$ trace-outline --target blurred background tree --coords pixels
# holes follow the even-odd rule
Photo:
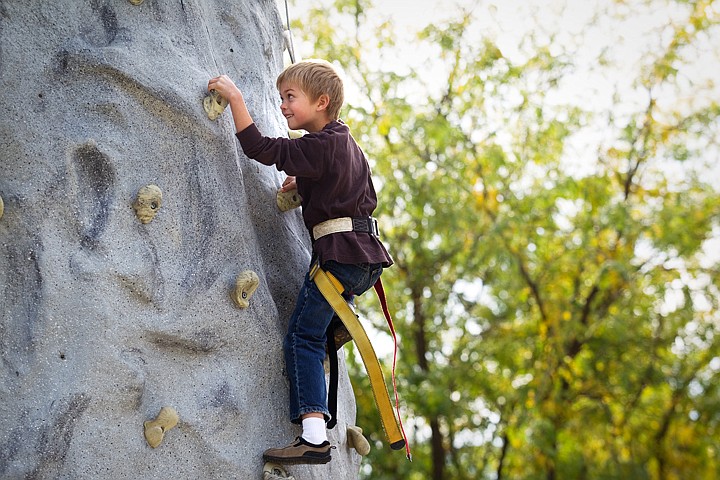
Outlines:
[[[529,26],[516,29],[513,45],[491,26],[500,22],[499,2],[470,2],[467,7],[423,11],[428,25],[418,25],[409,41],[384,9],[366,0],[335,0],[292,9],[296,50],[306,57],[324,57],[345,69],[348,107],[342,113],[371,162],[379,191],[381,233],[397,263],[384,276],[401,341],[398,383],[415,462],[387,449],[361,362],[349,347],[360,425],[375,446],[361,467],[365,479],[720,479],[720,381],[720,274],[719,91],[713,80],[720,74],[720,1],[510,2]],[[364,319],[375,326],[378,345],[387,347],[388,339],[377,304],[368,294],[360,304]]]

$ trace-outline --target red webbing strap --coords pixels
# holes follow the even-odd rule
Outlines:
[[[393,338],[394,346],[392,369],[392,382],[394,391],[396,406],[396,411],[401,432],[405,441],[406,456],[411,462],[412,458],[409,442],[405,433],[401,417],[399,405],[399,397],[397,389],[395,372],[398,346],[397,338],[392,319],[388,307],[383,285],[381,280],[379,277],[374,286],[377,295],[380,301],[384,315],[386,319]]]

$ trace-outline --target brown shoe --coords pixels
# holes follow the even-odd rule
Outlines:
[[[265,451],[263,455],[263,460],[267,462],[274,462],[282,464],[323,464],[328,463],[331,459],[331,449],[333,448],[327,440],[318,446],[309,442],[298,436],[293,443],[283,448],[272,448]]]

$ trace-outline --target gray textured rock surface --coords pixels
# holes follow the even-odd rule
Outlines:
[[[282,174],[246,159],[234,138],[230,112],[211,122],[202,106],[209,77],[228,72],[243,89],[261,132],[284,136],[287,127],[279,112],[274,80],[282,67],[282,25],[274,0],[147,0],[137,7],[127,0],[2,0],[0,8],[0,191],[5,207],[0,223],[0,349],[0,478],[262,478],[262,450],[289,442],[298,432],[287,420],[287,383],[283,373],[281,339],[309,258],[309,242],[297,210],[281,213],[275,201]],[[339,426],[331,432],[334,460],[325,466],[287,468],[296,479],[357,478],[359,456],[347,447],[344,424],[354,424],[355,406],[347,375],[342,369]],[[143,421],[154,419],[163,405],[176,408],[180,421],[153,450],[143,437]],[[162,207],[152,222],[141,224],[132,207],[139,189],[152,183],[162,189]],[[236,308],[230,296],[237,275],[244,270],[257,271],[261,282],[247,309]]]

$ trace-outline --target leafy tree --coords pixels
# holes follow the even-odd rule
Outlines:
[[[697,0],[608,3],[587,28],[657,11],[669,12],[654,44],[662,46],[644,54],[632,80],[620,82],[608,106],[563,99],[564,88],[580,67],[572,45],[563,45],[556,34],[531,31],[521,42],[523,55],[510,58],[492,37],[478,37],[478,19],[487,9],[460,11],[455,20],[418,30],[416,51],[432,52],[432,63],[423,69],[394,61],[399,47],[390,21],[379,20],[369,0],[340,0],[308,10],[294,25],[312,54],[341,64],[355,89],[344,116],[371,160],[380,189],[382,233],[397,263],[384,274],[402,343],[398,380],[414,452],[413,464],[387,450],[363,370],[349,350],[361,424],[375,446],[362,469],[372,479],[584,478],[711,479],[720,475],[719,453],[720,279],[716,254],[720,235],[718,179],[708,177],[718,153],[720,107],[711,74],[702,82],[691,62],[705,49],[717,56],[719,10],[717,2]],[[596,58],[595,76],[619,69],[621,60],[607,49]],[[372,301],[363,301],[368,317],[382,331],[381,317]]]

